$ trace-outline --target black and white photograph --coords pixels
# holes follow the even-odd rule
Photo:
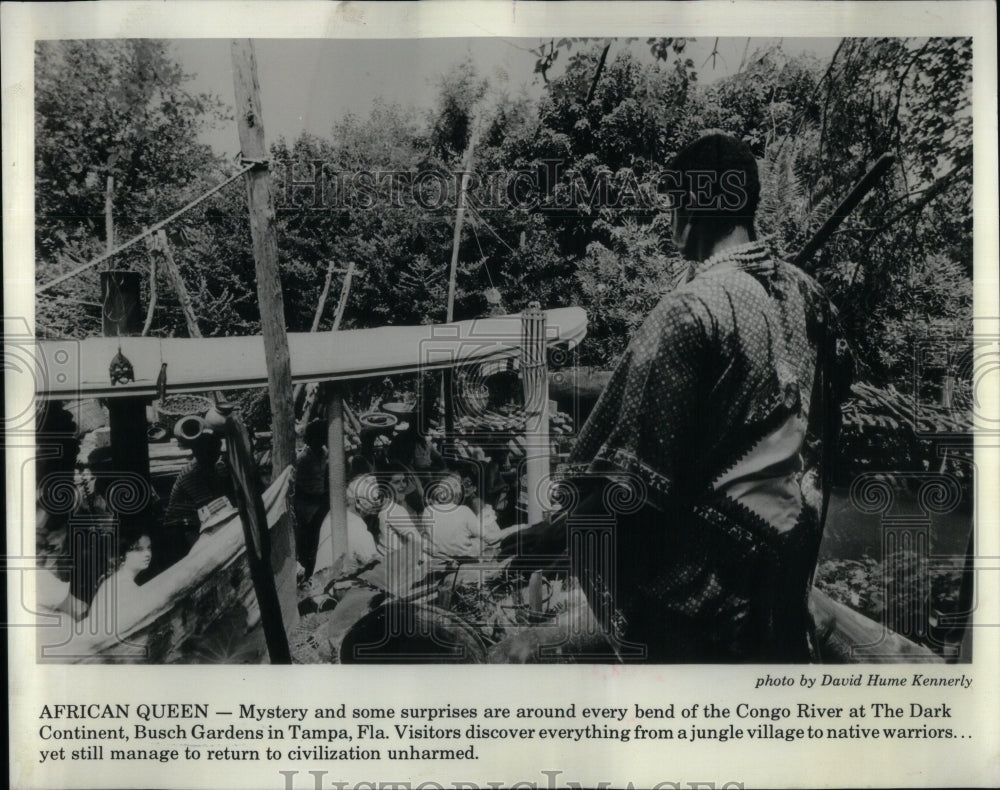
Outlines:
[[[422,672],[469,665],[557,666],[595,678],[700,666],[703,690],[710,675],[755,667],[747,695],[708,726],[676,719],[666,691],[622,702],[618,727],[579,731],[589,749],[599,740],[819,738],[782,729],[802,718],[840,716],[780,687],[820,682],[827,701],[865,686],[874,721],[900,716],[899,739],[943,740],[988,737],[951,718],[949,698],[918,696],[917,685],[971,694],[975,665],[995,631],[996,221],[976,193],[994,175],[981,170],[975,64],[980,35],[798,34],[793,25],[622,27],[622,35],[576,35],[579,24],[384,36],[365,19],[369,4],[335,4],[326,28],[307,36],[158,34],[138,24],[96,35],[36,35],[30,49],[33,198],[19,208],[34,222],[23,230],[16,276],[30,309],[5,309],[5,367],[31,386],[24,402],[7,400],[10,445],[34,448],[14,465],[8,449],[8,490],[20,499],[20,525],[7,523],[18,636],[38,671],[249,672],[270,665],[293,685],[296,673],[381,672],[419,684]],[[426,736],[398,732],[364,708],[325,731],[340,756],[373,759],[479,760],[478,720],[442,691]],[[42,723],[42,747],[99,748],[73,727],[93,713]],[[582,706],[518,692],[517,718],[581,716]],[[268,787],[313,787],[275,761],[260,770]],[[263,761],[252,736],[227,738],[227,758]],[[227,725],[264,708],[212,704]],[[874,739],[821,721],[827,738]],[[129,761],[157,759],[133,736]],[[909,686],[898,709],[880,686]],[[363,37],[343,37],[333,19],[365,28]],[[47,697],[27,715],[60,718]],[[209,673],[189,693],[210,695]]]
[[[40,599],[78,625],[38,658],[162,662],[527,661],[778,662],[967,661],[971,658],[972,442],[971,39],[564,39],[539,40],[177,41],[138,39],[38,42],[35,61],[36,329],[48,378],[38,403],[40,443],[61,437],[38,465]],[[404,79],[383,60],[389,47],[398,63],[421,64]],[[321,78],[358,68],[351,91]]]

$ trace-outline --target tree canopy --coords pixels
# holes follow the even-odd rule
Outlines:
[[[279,244],[289,330],[308,330],[331,261],[340,271],[352,260],[361,272],[352,289],[343,327],[443,321],[460,169],[474,129],[473,183],[459,249],[456,317],[483,314],[487,288],[500,291],[505,309],[516,310],[537,299],[546,306],[583,305],[592,325],[580,355],[584,363],[611,366],[639,320],[676,281],[683,267],[665,229],[656,180],[672,154],[706,128],[719,128],[745,139],[760,162],[763,191],[757,226],[781,256],[794,256],[848,190],[883,152],[895,153],[898,163],[811,263],[841,310],[865,380],[905,387],[912,373],[914,343],[927,331],[965,332],[971,320],[971,42],[967,39],[845,39],[831,58],[786,53],[780,44],[748,54],[737,73],[718,80],[686,55],[686,39],[653,39],[634,47],[627,39],[550,41],[533,55],[543,91],[537,101],[492,84],[467,57],[440,77],[436,105],[423,112],[375,100],[367,117],[346,116],[325,136],[273,141],[271,155],[278,205]],[[163,41],[40,42],[36,59],[37,277],[43,281],[102,251],[109,176],[114,227],[121,240],[166,215],[236,170],[198,142],[200,128],[226,117],[219,98],[195,94]],[[170,229],[171,243],[206,335],[247,334],[259,328],[244,194],[237,184],[206,201]],[[100,324],[96,278],[93,271],[38,298],[39,331],[76,336],[95,334]],[[175,295],[162,280],[151,334],[186,333]],[[309,186],[284,187],[286,175],[309,182],[317,165],[325,176],[322,206]],[[149,255],[139,246],[110,265],[149,270]]]

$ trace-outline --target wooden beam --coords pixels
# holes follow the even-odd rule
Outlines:
[[[278,254],[274,204],[270,176],[266,163],[245,173],[261,322],[268,376],[268,385],[272,415],[272,453],[274,473],[278,473],[294,462],[295,426],[289,354],[282,291],[278,270]],[[236,111],[242,156],[245,160],[266,162],[267,154],[254,49],[251,40],[233,40],[231,45]]]

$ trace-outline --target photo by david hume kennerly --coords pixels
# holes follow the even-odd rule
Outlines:
[[[973,331],[971,39],[944,38],[744,39],[481,39],[408,40],[52,40],[35,47],[35,352],[37,661],[61,663],[938,663],[971,661],[975,395]]]

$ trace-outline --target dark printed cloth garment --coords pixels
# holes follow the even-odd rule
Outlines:
[[[689,282],[663,297],[634,337],[574,447],[563,473],[586,487],[588,477],[630,483],[645,504],[635,512],[615,515],[615,558],[604,578],[625,621],[625,640],[644,645],[651,660],[806,661],[811,658],[811,620],[807,606],[829,491],[829,458],[840,423],[840,401],[849,382],[847,349],[833,331],[833,310],[818,283],[796,267],[773,260],[762,243],[754,242],[722,252],[698,265]]]
[[[177,478],[172,489],[164,518],[162,531],[154,536],[153,557],[153,568],[160,571],[172,565],[187,555],[193,545],[199,539],[201,522],[198,510],[220,498],[233,499],[232,488],[228,475],[220,463],[207,468],[196,460],[191,460]]]

